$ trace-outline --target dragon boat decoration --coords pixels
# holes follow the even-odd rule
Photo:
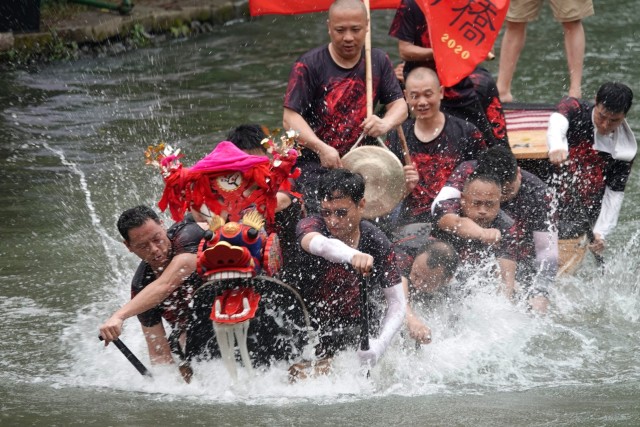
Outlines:
[[[274,230],[276,194],[281,189],[290,190],[290,182],[300,174],[294,165],[298,154],[295,144],[296,134],[290,131],[278,139],[270,135],[261,142],[269,156],[259,156],[247,154],[228,141],[221,141],[214,150],[190,168],[184,167],[180,151],[164,145],[149,147],[146,153],[147,163],[159,167],[166,185],[159,206],[162,211],[168,209],[174,221],[181,221],[187,212],[192,212],[199,219],[206,219],[209,227],[197,253],[197,271],[204,283],[194,294],[191,304],[194,320],[188,329],[183,365],[187,365],[193,360],[221,357],[231,377],[237,378],[236,362],[241,362],[250,373],[255,365],[267,365],[276,360],[292,361],[301,355],[311,329],[308,313],[301,297],[295,289],[277,278],[282,262],[279,239]]]

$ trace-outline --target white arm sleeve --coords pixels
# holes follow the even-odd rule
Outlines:
[[[402,283],[396,285],[383,290],[387,303],[387,310],[384,318],[382,322],[381,331],[377,338],[369,340],[369,350],[358,350],[357,354],[361,364],[364,365],[374,366],[384,353],[395,335],[403,324],[406,312],[406,300]]]
[[[594,234],[597,233],[601,235],[604,240],[607,235],[611,233],[616,226],[624,197],[624,192],[620,191],[614,191],[607,187],[606,187],[602,202],[601,210],[593,230]]]
[[[537,273],[535,283],[535,290],[539,292],[547,292],[550,285],[554,283],[558,268],[558,237],[556,232],[534,232],[533,235],[536,257],[536,263]]]
[[[382,353],[390,343],[397,332],[403,324],[406,312],[406,300],[402,283],[400,283],[391,287],[383,289],[387,304],[387,309],[384,318],[382,322],[381,331],[377,339],[382,345]]]
[[[321,235],[315,235],[309,243],[309,252],[313,255],[319,256],[333,263],[351,263],[352,257],[360,252],[355,249],[350,247],[343,242],[337,239],[331,238]]]
[[[566,135],[569,125],[568,119],[560,113],[555,112],[551,114],[547,131],[547,140],[548,150],[551,151],[562,149],[563,150],[568,151],[568,143]]]
[[[431,208],[431,215],[435,214],[435,209],[438,203],[445,200],[453,199],[457,199],[461,198],[461,192],[455,188],[448,186],[444,186],[440,191],[432,203]]]

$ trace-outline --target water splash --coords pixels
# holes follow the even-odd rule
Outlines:
[[[152,367],[154,379],[148,380],[139,375],[115,348],[104,349],[93,340],[82,339],[74,352],[74,376],[55,378],[61,386],[103,387],[153,394],[170,401],[184,399],[205,402],[282,405],[304,402],[322,403],[346,402],[385,396],[414,396],[436,394],[466,395],[500,391],[522,391],[542,387],[556,387],[564,385],[587,385],[596,382],[618,382],[640,377],[640,368],[632,357],[638,346],[626,348],[622,344],[631,337],[640,343],[636,317],[630,316],[629,297],[637,297],[637,288],[617,281],[607,296],[601,294],[602,280],[596,275],[589,281],[579,276],[560,280],[552,293],[553,306],[548,316],[540,317],[527,312],[525,307],[510,303],[495,291],[495,283],[479,283],[464,299],[455,299],[423,312],[433,332],[434,342],[416,350],[411,340],[399,337],[368,379],[361,372],[354,352],[345,352],[336,359],[333,374],[292,384],[288,382],[287,367],[280,363],[267,370],[259,370],[254,378],[243,381],[243,370],[238,383],[232,382],[220,360],[194,363],[195,376],[191,385],[184,384],[175,367]],[[100,320],[93,306],[85,309],[65,332],[66,339],[75,341]],[[136,322],[132,321],[125,328],[123,339],[136,355],[148,365],[145,344]]]
[[[52,147],[46,142],[42,142],[43,147],[58,156],[62,165],[66,166],[72,173],[78,177],[80,189],[84,194],[86,206],[89,211],[89,216],[92,225],[97,232],[105,249],[105,254],[114,268],[117,267],[117,260],[108,249],[113,247],[114,240],[111,237],[107,231],[102,225],[100,219],[97,214],[92,199],[92,194],[88,186],[85,173],[79,168],[77,164],[67,159],[63,151]]]

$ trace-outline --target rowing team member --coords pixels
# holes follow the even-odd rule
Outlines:
[[[556,266],[553,248],[553,235],[540,226],[549,220],[550,208],[537,213],[526,209],[540,208],[539,204],[525,202],[533,197],[547,202],[538,179],[517,168],[509,151],[495,148],[485,153],[478,164],[462,164],[446,185],[441,200],[434,201],[434,212],[441,208],[446,213],[440,216],[434,235],[447,239],[446,231],[464,238],[464,218],[473,220],[470,233],[479,232],[477,238],[491,246],[501,241],[502,276],[507,294],[513,294],[513,281],[509,274],[515,274],[511,261],[516,258],[510,250],[507,237],[511,232],[508,225],[497,226],[499,202],[518,220],[534,221],[530,229],[532,239],[520,240],[534,250],[520,250],[515,253],[534,253],[538,268],[531,298],[542,297],[544,310],[548,302],[545,284]],[[123,214],[119,227],[126,246],[143,260],[134,280],[132,291],[135,297],[101,326],[101,333],[107,343],[119,337],[124,319],[139,314],[153,362],[168,363],[172,360],[160,318],[164,317],[183,331],[185,309],[176,311],[173,307],[183,307],[198,281],[191,274],[195,268],[194,242],[196,247],[202,236],[202,228],[189,219],[166,232],[155,214],[141,207]],[[574,154],[577,172],[588,173],[585,158],[579,155],[590,147],[599,162],[601,174],[595,177],[602,179],[600,205],[591,211],[598,212],[593,249],[602,251],[602,237],[613,229],[621,204],[621,197],[636,151],[635,140],[624,118],[630,107],[632,95],[628,87],[618,84],[604,84],[599,91],[595,106],[569,99],[563,101],[564,109],[551,119],[549,134],[552,160],[561,163]],[[396,329],[400,311],[396,308],[385,319],[379,341],[375,341],[369,353],[361,353],[362,359],[375,363],[383,352]],[[424,326],[413,329],[412,336],[423,342],[430,341],[430,333]],[[419,283],[421,257],[417,257],[410,276],[413,283]],[[386,296],[390,307],[397,307],[403,297],[389,291]],[[342,210],[331,210],[328,206],[324,217],[333,220],[343,214]],[[458,208],[446,206],[460,189],[463,184]],[[459,223],[452,227],[441,221],[448,216]],[[497,171],[503,174],[502,180],[492,177]],[[344,232],[338,223],[332,232]],[[365,271],[370,259],[363,266],[358,263],[360,271]],[[356,197],[350,200],[354,205],[363,201]],[[553,137],[559,135],[560,144],[556,146]],[[442,277],[441,282],[447,282],[449,274]],[[595,143],[589,147],[589,134]],[[305,250],[311,251],[310,245],[304,244]],[[585,125],[585,116],[592,119]],[[177,304],[169,303],[177,297]],[[329,344],[327,352],[334,351]],[[484,168],[485,176],[478,172]]]
[[[321,216],[312,216],[301,221],[298,225],[300,245],[310,258],[302,259],[306,271],[323,279],[320,285],[302,289],[322,337],[317,355],[328,358],[359,341],[362,333],[369,336],[370,330],[359,330],[354,333],[354,326],[360,323],[361,311],[359,291],[363,276],[370,276],[369,283],[373,294],[382,293],[386,302],[386,310],[380,308],[382,304],[373,304],[371,330],[376,336],[369,341],[369,348],[357,351],[362,365],[372,366],[376,364],[403,323],[405,314],[405,299],[393,252],[385,235],[371,223],[360,220],[365,203],[363,198],[365,186],[362,176],[343,169],[334,169],[324,176],[320,184],[322,205]],[[202,283],[195,273],[197,249],[204,235],[204,229],[189,216],[166,231],[156,213],[144,205],[124,211],[117,224],[127,248],[142,260],[132,282],[132,299],[110,317],[99,329],[106,344],[120,337],[124,320],[137,314],[141,323],[152,363],[172,364],[171,346],[166,337],[161,318],[168,321],[176,332],[178,354],[184,347],[184,331],[190,316],[189,303],[193,294]],[[318,283],[308,278],[300,283]]]
[[[310,162],[333,169],[340,166],[339,154],[350,146],[340,142],[341,132],[350,131],[349,143],[355,142],[358,134],[381,136],[402,122],[407,115],[407,107],[387,56],[380,52],[375,53],[374,77],[376,98],[388,106],[385,118],[367,117],[363,113],[364,64],[362,50],[367,23],[366,12],[359,1],[337,0],[330,10],[328,25],[331,43],[300,58],[293,68],[285,100],[284,125],[300,131],[303,146],[315,153]],[[431,213],[436,220],[433,235],[450,242],[458,251],[462,262],[473,258],[480,250],[491,253],[499,258],[505,293],[509,296],[514,294],[516,278],[522,267],[523,275],[534,278],[527,298],[533,307],[540,301],[540,311],[546,310],[548,281],[557,267],[557,250],[548,201],[538,182],[523,171],[501,177],[502,168],[485,166],[478,160],[476,172],[467,172],[468,178],[446,183],[442,199],[434,201]],[[637,148],[635,139],[624,119],[631,105],[632,93],[627,86],[612,83],[603,85],[598,92],[595,107],[574,99],[564,100],[550,120],[549,133],[550,160],[555,164],[565,164],[570,177],[578,177],[577,197],[570,193],[567,184],[561,187],[563,197],[579,198],[588,211],[586,225],[594,232],[592,251],[603,252],[605,239],[615,226],[621,205],[623,193]],[[317,225],[314,236],[343,241],[339,236],[344,232],[346,249],[338,257],[329,246],[328,252],[312,252],[326,246],[301,237],[302,248],[308,255],[323,258],[325,262],[349,264],[359,272],[371,274],[372,280],[387,302],[386,314],[368,352],[359,352],[365,363],[376,363],[398,328],[398,320],[406,308],[403,294],[398,293],[397,273],[391,259],[382,259],[360,249],[360,239],[363,226],[358,217],[339,222],[349,215],[349,209],[329,207],[336,202],[333,192],[320,197],[317,209],[323,208],[322,226],[318,218],[307,220]],[[152,255],[139,255],[152,274],[145,275],[153,280],[102,326],[101,332],[107,342],[119,337],[124,319],[155,307],[183,285],[193,270],[188,251],[172,255],[177,248],[164,235],[156,233],[158,239],[145,234],[141,243],[136,246],[130,235],[122,235],[131,252],[144,249]],[[328,294],[317,290],[307,292],[309,303],[327,323],[320,353],[329,354],[353,342],[353,321],[356,314],[354,282],[337,281],[346,290],[344,304],[324,300]],[[324,310],[337,309],[337,315],[349,319],[344,330],[337,330]],[[303,170],[303,179],[312,188],[305,188],[306,194],[313,194],[318,182]],[[148,340],[149,346],[164,356],[167,344]],[[420,179],[413,165],[406,165],[414,184]],[[365,200],[351,196],[337,200],[346,200],[356,206]],[[432,142],[421,140],[417,116],[414,132],[422,144]],[[465,247],[474,231],[479,242]],[[423,329],[419,339],[425,342],[430,334]],[[406,273],[418,284],[418,273]],[[423,106],[417,103],[413,112],[420,112]],[[385,280],[381,282],[380,271],[386,271]],[[519,262],[518,256],[525,256],[527,262]],[[448,282],[448,274],[438,281]],[[560,217],[569,215],[561,209]],[[385,248],[381,238],[379,248]]]

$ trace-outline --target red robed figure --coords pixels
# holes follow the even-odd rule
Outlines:
[[[444,86],[451,87],[470,74],[477,65],[485,60],[497,37],[507,12],[509,0],[416,0],[427,20],[439,78]],[[306,13],[327,11],[334,0],[249,0],[251,16],[271,14],[289,15]],[[370,0],[370,9],[395,9],[400,5],[400,0]]]

